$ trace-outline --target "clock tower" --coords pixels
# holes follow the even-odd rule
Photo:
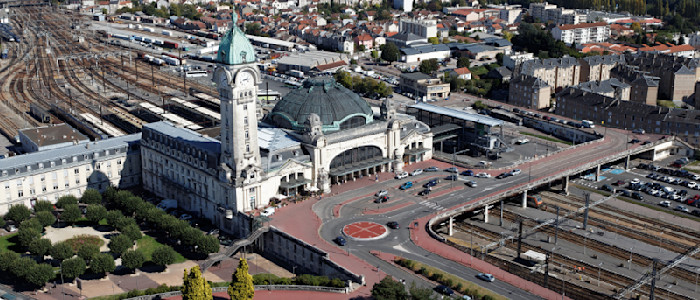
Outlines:
[[[237,25],[237,17],[235,11],[232,16],[233,21],[232,28],[223,38],[220,44],[217,60],[218,64],[213,77],[213,81],[218,90],[220,102],[221,128],[220,132],[222,173],[220,179],[235,186],[237,203],[237,209],[246,211],[257,208],[260,204],[257,196],[259,192],[259,185],[262,174],[260,154],[257,137],[258,126],[256,118],[258,86],[260,82],[260,73],[255,63],[255,50]]]

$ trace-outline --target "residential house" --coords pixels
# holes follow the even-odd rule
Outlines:
[[[400,76],[399,88],[404,92],[412,93],[416,99],[437,100],[443,100],[449,98],[450,90],[450,83],[443,83],[441,79],[433,77],[423,73],[417,72],[411,73],[402,73]]]

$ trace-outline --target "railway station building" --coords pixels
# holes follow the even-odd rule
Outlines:
[[[432,132],[428,126],[414,117],[396,112],[390,99],[385,101],[377,114],[366,101],[328,76],[309,79],[299,88],[282,97],[271,111],[259,122],[256,115],[258,103],[258,86],[261,82],[259,69],[256,65],[253,47],[239,28],[234,27],[224,37],[220,45],[213,80],[219,92],[221,124],[218,134],[207,131],[211,136],[206,136],[186,128],[179,128],[168,122],[158,122],[144,125],[142,144],[143,187],[161,197],[177,200],[179,206],[209,219],[222,230],[237,236],[244,236],[250,231],[249,214],[268,205],[273,198],[284,198],[317,191],[329,192],[332,185],[387,171],[400,171],[405,164],[430,159],[432,155]]]

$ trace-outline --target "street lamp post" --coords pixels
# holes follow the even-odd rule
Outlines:
[[[632,259],[633,249],[634,251],[634,247],[633,245],[630,249],[630,254],[629,265],[628,270],[631,270]]]
[[[603,262],[601,262],[598,266],[598,282],[597,282],[598,284],[596,285],[600,286],[600,280],[601,268],[603,264]]]

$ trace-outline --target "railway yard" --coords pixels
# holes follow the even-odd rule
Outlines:
[[[700,256],[699,252],[700,232],[697,219],[681,217],[638,205],[629,200],[592,192],[581,186],[576,186],[568,196],[561,193],[547,190],[539,192],[536,197],[540,204],[530,201],[529,208],[522,208],[519,201],[506,201],[501,212],[495,206],[488,221],[484,222],[483,211],[466,213],[455,219],[452,236],[449,236],[447,224],[442,224],[437,231],[447,239],[448,243],[464,252],[480,257],[505,270],[575,299],[644,298],[650,294],[652,274],[656,273],[654,294],[660,299],[696,299],[698,274],[700,270]],[[586,197],[590,197],[587,219],[585,215]],[[519,232],[523,232],[520,245],[518,241]],[[644,279],[643,284],[634,285]]]
[[[161,72],[158,67],[139,57],[136,53],[108,43],[91,31],[81,31],[77,29],[88,17],[65,11],[55,11],[48,7],[37,6],[16,8],[10,25],[22,36],[20,42],[5,44],[10,51],[7,58],[0,61],[0,109],[8,113],[0,114],[0,133],[14,143],[18,129],[43,126],[53,123],[68,123],[93,140],[139,132],[144,123],[162,120],[167,120],[181,126],[196,130],[216,125],[220,119],[215,90],[210,86],[184,78],[176,73]]]

